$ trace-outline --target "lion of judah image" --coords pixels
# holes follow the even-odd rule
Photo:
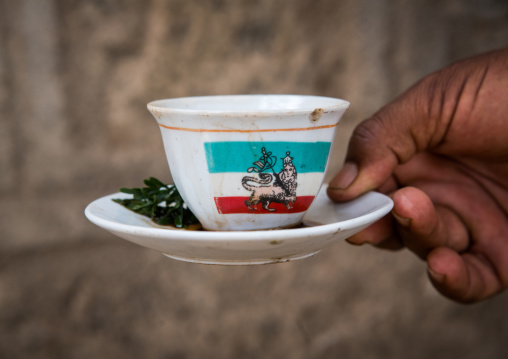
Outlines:
[[[275,212],[276,208],[269,208],[272,202],[284,204],[287,209],[292,209],[297,199],[296,195],[297,181],[297,172],[290,156],[290,151],[286,152],[286,156],[283,160],[283,169],[277,174],[273,169],[276,162],[276,156],[271,156],[271,152],[266,152],[265,148],[262,148],[263,155],[259,160],[254,163],[257,167],[252,167],[247,170],[249,172],[258,172],[258,177],[250,176],[246,176],[242,178],[242,184],[244,188],[252,192],[250,198],[244,202],[250,210],[255,210],[254,206],[262,202],[262,208],[270,212]],[[272,168],[272,174],[263,172]]]

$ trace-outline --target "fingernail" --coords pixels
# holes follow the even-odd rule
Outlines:
[[[358,175],[358,168],[356,164],[352,162],[346,162],[340,171],[332,180],[329,185],[333,189],[345,189],[349,187]]]
[[[399,224],[404,227],[409,227],[410,225],[411,220],[407,218],[402,217],[398,215],[393,212],[392,213],[393,217],[397,220],[398,224]]]
[[[438,273],[433,270],[429,267],[428,266],[427,270],[431,278],[435,280],[436,282],[440,282],[440,283],[444,281],[445,276],[444,274]]]

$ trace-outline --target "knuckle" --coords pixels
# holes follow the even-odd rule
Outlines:
[[[379,137],[384,135],[386,126],[385,126],[381,117],[377,114],[361,123],[354,131],[352,136],[352,140],[361,143],[370,143]]]

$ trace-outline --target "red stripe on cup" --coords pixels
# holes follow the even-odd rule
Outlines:
[[[296,202],[289,204],[293,207],[289,209],[282,203],[271,202],[268,208],[276,210],[274,211],[269,211],[263,208],[263,204],[261,202],[255,205],[249,207],[246,203],[249,199],[249,197],[214,197],[219,214],[270,214],[293,213],[300,213],[307,210],[315,197],[313,196],[298,196]]]

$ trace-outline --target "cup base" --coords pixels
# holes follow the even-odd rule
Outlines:
[[[254,265],[269,264],[282,263],[294,261],[303,259],[308,258],[315,255],[320,252],[320,250],[312,252],[301,255],[276,258],[269,258],[253,260],[240,260],[202,259],[190,258],[172,255],[165,253],[163,255],[169,258],[181,261],[193,263],[212,265]]]

